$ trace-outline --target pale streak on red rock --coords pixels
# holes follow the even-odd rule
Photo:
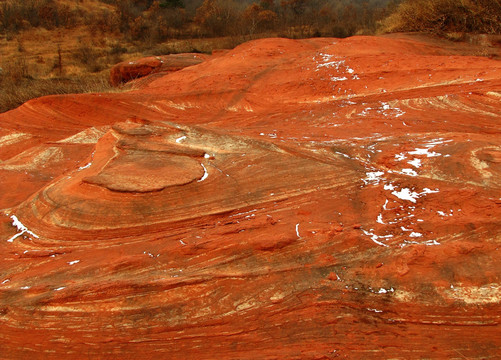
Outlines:
[[[145,77],[137,90],[113,94],[54,96],[32,100],[15,110],[0,115],[0,176],[2,185],[0,231],[0,351],[2,358],[213,359],[268,359],[495,358],[501,351],[500,321],[501,157],[501,62],[485,58],[460,56],[445,48],[405,38],[356,37],[343,40],[331,39],[292,40],[269,39],[250,42],[219,56],[170,74]]]

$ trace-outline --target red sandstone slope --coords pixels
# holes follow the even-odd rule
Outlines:
[[[267,39],[247,43],[224,55],[141,84],[143,88],[126,93],[47,97],[31,101],[13,111],[0,115],[0,176],[2,181],[0,240],[0,353],[2,358],[266,359],[495,358],[501,351],[500,319],[501,163],[501,62],[484,58],[453,56],[443,49],[412,41],[357,36],[346,40],[326,39],[302,40]]]

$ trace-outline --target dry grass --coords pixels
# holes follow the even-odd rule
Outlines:
[[[3,72],[0,76],[0,87],[9,89],[9,91],[2,91],[0,94],[0,112],[4,112],[17,107],[21,105],[25,102],[31,99],[47,95],[80,93],[101,92],[107,92],[116,90],[109,85],[107,78],[99,77],[67,78],[58,78],[42,79],[24,78],[13,83],[9,73]]]
[[[111,43],[105,42],[99,47],[94,50],[94,45],[90,37],[83,32],[85,37],[80,43],[75,41],[76,31],[59,32],[42,29],[30,29],[11,38],[7,36],[0,37],[0,99],[0,112],[4,112],[20,105],[30,99],[45,95],[105,91],[110,91],[111,87],[108,83],[108,73],[107,69],[121,59],[120,54],[113,54]],[[81,49],[85,42],[93,51],[87,53]],[[80,57],[74,54],[82,54]]]

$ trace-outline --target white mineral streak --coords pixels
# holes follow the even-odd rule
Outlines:
[[[379,184],[380,181],[382,176],[384,175],[384,172],[382,171],[375,171],[371,172],[367,172],[366,174],[366,178],[361,180],[367,185],[368,184],[375,184],[375,185]]]
[[[13,221],[12,225],[16,227],[17,227],[18,233],[7,240],[7,242],[13,242],[17,237],[21,236],[26,233],[36,238],[40,238],[38,236],[29,230],[28,229],[27,227],[23,225],[15,215],[13,215],[10,217]]]
[[[203,182],[208,176],[209,175],[207,170],[205,166],[202,163],[201,166],[202,166],[204,170],[204,174],[200,180],[197,181],[199,182]]]
[[[416,203],[416,200],[419,196],[419,194],[407,188],[404,188],[399,191],[392,191],[392,194],[398,198],[404,200],[410,201],[414,203]]]

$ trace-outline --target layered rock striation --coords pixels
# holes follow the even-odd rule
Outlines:
[[[32,100],[12,111],[0,115],[0,353],[2,358],[213,359],[268,359],[495,358],[501,352],[501,256],[501,62],[492,59],[458,55],[444,48],[408,38],[358,37],[346,39],[268,39],[248,42],[227,53],[178,71],[146,77],[131,91],[119,93],[53,96]]]

